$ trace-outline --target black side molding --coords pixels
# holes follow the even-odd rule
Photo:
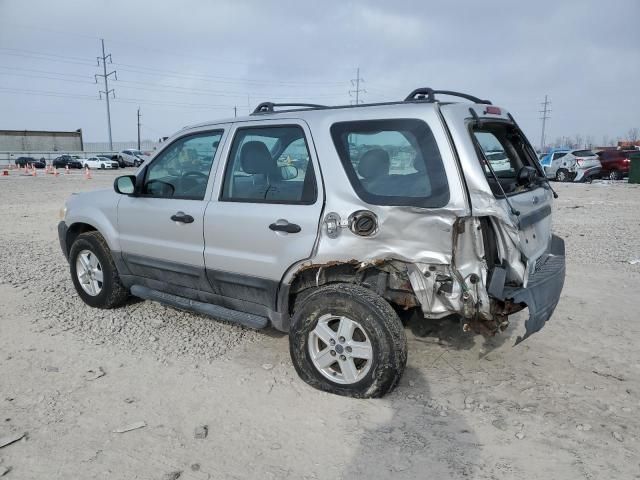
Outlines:
[[[149,300],[156,301],[179,309],[186,310],[209,316],[232,323],[239,324],[252,329],[262,329],[268,327],[269,321],[266,317],[253,314],[241,312],[223,307],[186,298],[152,289],[139,285],[133,285],[130,290],[132,295]]]

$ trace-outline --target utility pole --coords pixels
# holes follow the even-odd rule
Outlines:
[[[540,118],[542,121],[541,144],[540,145],[541,151],[544,150],[545,142],[545,136],[546,122],[550,117],[551,110],[550,109],[551,101],[549,100],[547,95],[545,95],[545,100],[540,104],[543,106],[543,110],[539,111],[542,115]]]
[[[366,93],[366,90],[360,88],[361,83],[365,83],[364,79],[360,77],[360,69],[358,66],[357,70],[357,74],[355,79],[351,79],[351,84],[354,89],[349,91],[349,96],[355,96],[355,105],[362,103],[360,100],[360,93]]]
[[[108,89],[108,77],[113,75],[117,81],[117,75],[115,70],[107,74],[106,64],[106,60],[109,59],[109,63],[112,63],[111,54],[106,55],[105,52],[104,39],[101,39],[102,51],[102,56],[97,58],[98,67],[102,59],[103,74],[95,74],[95,80],[97,84],[98,77],[103,77],[105,91],[99,91],[100,99],[103,93],[105,94],[107,114],[109,143],[109,148],[112,152],[113,148],[111,125],[110,111],[109,94],[112,93],[115,99],[115,93],[113,89]]]
[[[141,146],[141,142],[140,137],[141,127],[140,118],[141,116],[140,111],[140,107],[138,107],[137,112],[137,149],[140,150]]]

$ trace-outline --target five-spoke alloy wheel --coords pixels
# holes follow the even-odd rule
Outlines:
[[[403,326],[396,312],[388,302],[374,292],[360,285],[337,283],[314,288],[300,294],[296,300],[289,337],[291,357],[295,368],[302,379],[312,386],[321,390],[341,395],[360,398],[380,397],[392,390],[397,384],[405,368],[407,357],[407,342]]]
[[[69,253],[69,262],[72,280],[78,294],[87,305],[99,308],[112,308],[122,305],[128,297],[128,290],[122,285],[110,250],[105,240],[99,232],[95,231],[79,234],[72,244]]]

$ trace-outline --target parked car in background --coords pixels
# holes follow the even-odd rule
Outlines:
[[[22,168],[28,165],[31,165],[38,169],[42,169],[46,167],[46,161],[44,158],[38,159],[31,157],[18,157],[15,161],[15,165],[16,165]]]
[[[540,162],[544,169],[547,178],[551,178],[561,182],[577,182],[590,181],[594,178],[600,176],[601,164],[597,155],[590,150],[584,149],[552,149]]]
[[[122,150],[118,155],[118,160],[119,164],[123,167],[128,166],[132,166],[137,167],[141,165],[149,158],[147,155],[139,150],[133,149],[126,150]]]
[[[83,168],[82,163],[77,159],[69,155],[62,155],[57,157],[53,160],[52,164],[54,168],[64,168],[68,166],[70,168],[79,169]]]
[[[96,156],[95,156],[84,159],[81,159],[82,165],[87,168],[92,169],[113,169],[112,161],[108,160],[102,159]]]
[[[107,162],[109,162],[112,164],[112,168],[114,169],[118,169],[120,167],[120,163],[115,159],[114,160],[111,156],[103,155],[97,155],[98,158]]]
[[[601,176],[613,180],[621,180],[624,176],[628,176],[630,164],[630,155],[637,152],[637,150],[607,150],[603,151],[597,152],[602,166]]]

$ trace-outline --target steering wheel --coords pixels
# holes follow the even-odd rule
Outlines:
[[[146,182],[144,186],[145,193],[152,194],[159,193],[165,196],[173,196],[175,189],[174,185],[164,181],[157,179],[153,179]],[[160,192],[153,192],[157,188],[156,185],[160,187]]]
[[[198,171],[188,171],[184,173],[183,172],[182,177],[192,176],[197,177],[201,177],[205,179],[205,180],[208,179],[208,175]]]

